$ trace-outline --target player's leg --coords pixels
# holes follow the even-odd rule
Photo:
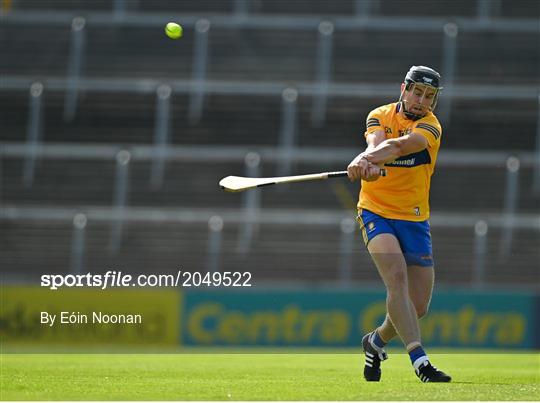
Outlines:
[[[409,295],[414,305],[419,319],[427,314],[431,300],[434,282],[434,270],[433,266],[426,266],[408,265],[409,291]]]
[[[362,347],[365,355],[364,378],[368,381],[379,381],[381,377],[381,371],[380,366],[382,361],[387,359],[387,355],[383,348],[384,344],[380,338],[376,330],[365,335],[362,339]],[[393,234],[393,228],[386,219],[367,210],[361,210],[357,220],[361,226],[362,234],[367,247],[372,240],[382,234]]]
[[[410,342],[420,339],[415,309],[408,295],[407,267],[397,239],[392,234],[382,232],[369,240],[368,249],[387,288],[387,310],[389,318],[395,318],[397,329],[403,329],[404,339]],[[369,381],[379,381],[381,377],[380,363],[387,358],[384,348],[384,343],[376,330],[363,337],[362,344],[365,356],[364,378]],[[376,224],[380,229],[383,223]]]
[[[430,300],[434,279],[432,249],[431,237],[429,225],[428,221],[418,222],[414,222],[398,220],[395,223],[396,232],[406,260],[410,268],[408,273],[423,284],[411,289],[411,298],[415,300],[419,314],[423,315],[427,310]],[[407,344],[407,351],[409,355],[413,366],[418,377],[424,382],[449,382],[451,377],[436,369],[430,362],[419,338],[418,342]],[[400,333],[400,329],[396,326],[398,333]],[[412,276],[410,280],[412,283]]]
[[[383,281],[386,287],[387,293],[387,312],[393,326],[406,346],[415,345],[420,345],[420,334],[416,310],[409,295],[409,284],[406,261],[401,251],[400,245],[396,237],[391,234],[379,234],[370,241],[368,245],[368,249]],[[383,337],[385,335],[378,334]]]
[[[406,346],[416,370],[425,362],[429,363],[421,344],[417,310],[409,294],[409,284],[407,263],[404,255],[402,246],[395,235],[397,228],[394,224],[395,220],[387,220],[368,211],[363,211],[358,218],[362,226],[363,235],[369,251],[385,284],[387,291],[387,302],[388,322],[396,329]],[[381,376],[380,364],[386,357],[384,350],[384,343],[377,330],[364,336],[362,343],[366,358],[364,370],[364,377],[369,381],[379,381]],[[426,308],[429,303],[433,281],[433,271],[431,267],[431,272],[423,276],[426,285],[418,288],[423,291]],[[421,374],[417,373],[422,380],[441,381],[428,373],[433,367],[426,368]],[[420,266],[426,266],[432,259],[426,259],[426,254],[419,257]],[[426,232],[429,237],[429,224],[425,227],[420,226],[420,232]],[[431,242],[429,238],[429,258],[431,258]],[[421,301],[423,296],[418,296],[417,301]],[[414,227],[412,237],[416,236]],[[422,306],[418,303],[419,308],[425,310]],[[436,373],[446,376],[441,371]],[[411,272],[418,273],[414,268]],[[413,292],[417,288],[413,287]]]
[[[408,274],[408,282],[409,296],[417,313],[417,317],[420,319],[427,313],[432,294],[434,279],[434,270],[432,266],[426,267],[413,265],[409,265],[407,270]],[[381,348],[397,335],[397,332],[393,324],[388,315],[387,315],[382,325],[377,328],[377,332],[382,341]]]
[[[412,303],[415,308],[415,312],[418,318],[422,317],[428,310],[433,284],[434,274],[433,267],[413,266],[409,266],[408,270],[409,276],[409,297]],[[431,364],[419,338],[415,341],[406,342],[402,336],[402,339],[407,347],[407,351],[409,355],[417,376],[424,382],[449,382],[451,377],[439,370]],[[383,343],[378,345],[382,348],[397,332],[396,327],[392,321],[393,316],[389,306],[387,316],[384,322],[376,331]]]
[[[395,234],[407,265],[408,289],[408,295],[415,309],[417,318],[422,317],[427,311],[431,297],[433,286],[434,276],[432,250],[431,236],[428,222],[413,222],[401,220],[393,220],[392,224],[394,229]],[[388,341],[398,332],[390,317],[388,317],[378,331],[384,341]],[[409,350],[421,344],[419,334],[418,339],[410,342],[403,340]]]
[[[370,343],[382,352],[385,344],[398,332],[404,342],[418,377],[425,382],[449,382],[451,378],[431,365],[421,343],[417,317],[423,316],[427,311],[432,294],[434,276],[431,239],[428,222],[412,222],[393,219],[391,227],[408,268],[406,278],[408,291],[406,299],[400,296],[403,292],[403,287],[393,285],[387,280],[395,277],[396,270],[388,270],[383,267],[394,265],[384,260],[392,261],[396,259],[388,258],[384,251],[388,252],[393,250],[392,242],[388,243],[378,241],[369,244],[368,248],[387,287],[387,295],[390,302],[393,293],[396,300],[408,301],[414,308],[414,319],[409,322],[410,327],[405,329],[402,335],[402,326],[407,317],[398,316],[401,323],[393,320],[397,313],[392,314],[392,307],[388,305],[388,313],[383,325],[370,334],[369,339]],[[377,238],[382,239],[378,236],[372,238],[370,242]],[[410,331],[415,328],[417,333]],[[406,311],[410,312],[410,305]]]

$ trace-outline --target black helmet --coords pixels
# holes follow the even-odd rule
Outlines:
[[[404,81],[406,84],[417,83],[431,86],[439,90],[443,88],[440,85],[441,76],[438,72],[428,67],[424,66],[412,66],[406,75]]]
[[[415,85],[417,84],[434,88],[436,91],[429,109],[430,111],[434,110],[437,103],[439,92],[443,88],[440,84],[441,80],[441,76],[437,71],[425,66],[412,66],[406,75],[404,80],[405,86],[405,90],[412,91]],[[412,112],[410,108],[405,108],[405,102],[403,98],[404,93],[402,91],[399,101],[403,108],[403,113],[408,119],[415,120],[421,119],[425,114],[423,116]]]

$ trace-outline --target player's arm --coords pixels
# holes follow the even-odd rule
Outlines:
[[[397,138],[384,140],[375,147],[369,150],[368,149],[358,157],[362,159],[364,158],[369,162],[376,165],[381,165],[393,161],[399,157],[418,152],[428,148],[429,144],[425,136],[412,132],[414,133]]]
[[[366,134],[366,138],[367,146],[364,152],[355,157],[350,163],[347,168],[349,178],[352,180],[356,180],[363,179],[369,181],[375,180],[379,177],[380,173],[379,167],[373,164],[370,164],[367,159],[364,158],[364,154],[373,150],[386,139],[386,135],[382,129]]]
[[[351,161],[350,165],[356,165],[362,158],[364,154],[375,149],[378,145],[386,139],[386,137],[383,130],[378,130],[373,132],[366,135],[366,139],[367,145],[366,149]]]

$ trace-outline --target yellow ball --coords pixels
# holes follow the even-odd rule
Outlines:
[[[165,32],[168,37],[172,39],[177,39],[181,37],[183,33],[183,31],[182,27],[178,24],[173,22],[168,22],[165,28]]]

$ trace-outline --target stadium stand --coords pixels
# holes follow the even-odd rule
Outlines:
[[[0,219],[1,266],[24,278],[45,270],[68,271],[73,230],[69,214],[112,208],[115,195],[115,151],[153,145],[157,118],[156,89],[159,84],[172,85],[168,142],[177,149],[210,148],[217,153],[235,147],[247,151],[282,148],[283,89],[298,88],[294,146],[302,150],[340,150],[345,159],[291,163],[295,173],[340,170],[362,146],[363,119],[374,106],[395,100],[403,72],[414,63],[444,68],[444,25],[450,21],[471,26],[479,16],[475,1],[436,2],[426,7],[426,2],[387,0],[370,3],[372,8],[359,10],[358,2],[253,1],[242,11],[234,1],[127,1],[125,13],[154,18],[155,24],[142,24],[111,18],[115,13],[113,1],[54,1],[18,0],[5,16],[0,32],[1,46],[7,56],[0,58],[3,79],[0,88],[0,140],[4,146],[25,145],[30,120],[30,84],[43,82],[40,143],[46,146],[104,146],[111,158],[73,158],[68,151],[54,158],[38,157],[31,187],[22,180],[30,153],[1,153],[1,203],[7,212]],[[431,207],[443,217],[470,217],[470,222],[459,228],[440,222],[433,227],[440,282],[451,284],[470,284],[476,219],[504,214],[507,203],[505,157],[512,155],[524,156],[519,174],[515,215],[538,220],[539,193],[533,192],[534,166],[531,152],[536,146],[540,57],[538,42],[540,28],[530,30],[503,23],[531,26],[540,16],[540,3],[526,0],[501,2],[493,13],[499,28],[458,30],[454,85],[465,91],[452,96],[451,117],[444,126],[443,154],[432,185]],[[221,193],[216,187],[220,176],[245,173],[242,159],[206,157],[200,161],[175,159],[166,162],[163,180],[157,187],[151,184],[152,159],[134,157],[129,166],[127,207],[146,209],[145,218],[125,221],[120,251],[108,247],[112,219],[90,219],[86,231],[85,265],[97,271],[120,266],[134,272],[176,270],[179,264],[193,270],[206,266],[208,235],[207,214],[244,213],[244,196]],[[248,254],[237,252],[243,226],[240,219],[224,224],[221,266],[244,271],[256,267],[259,278],[266,281],[339,282],[340,234],[338,218],[333,225],[258,224]],[[343,181],[268,189],[259,194],[262,209],[282,213],[328,212],[353,217],[357,186]],[[487,284],[530,284],[538,280],[539,230],[532,223],[514,229],[510,265],[498,252],[502,229],[497,226],[489,231]],[[208,62],[205,79],[222,86],[205,94],[201,120],[190,121],[195,40],[193,26],[200,17],[210,20]],[[328,95],[324,122],[317,127],[311,119],[318,76],[318,23],[324,20],[335,21],[329,83],[338,89]],[[70,121],[64,118],[71,45],[71,18],[81,15],[87,18],[81,80],[74,118]],[[356,234],[352,280],[374,281],[376,276]],[[161,19],[168,16],[189,21],[190,28],[181,42],[164,39]],[[195,214],[192,221],[150,221],[148,211],[178,212],[180,208]],[[396,26],[392,29],[373,29],[347,18],[362,11]],[[266,17],[277,24],[283,15],[304,19],[311,28],[269,28]],[[439,29],[398,29],[404,17],[420,18]],[[262,159],[261,176],[280,175],[280,161]],[[465,150],[495,158],[480,166],[471,158],[453,159]],[[373,83],[386,89],[360,97],[350,91]],[[26,25],[25,19],[35,12],[48,12],[39,24]],[[246,25],[239,16],[246,12],[259,18],[260,26]],[[26,212],[25,218],[9,218],[10,207]],[[62,219],[47,218],[47,212],[62,211]],[[35,218],[27,211],[32,208],[44,209]]]
[[[81,92],[75,119],[67,124],[63,121],[64,92],[48,90],[46,82],[43,103],[44,142],[135,144],[151,144],[154,140],[155,112],[155,92],[141,93]],[[211,94],[205,99],[204,119],[195,126],[188,121],[189,94],[172,94],[171,105],[170,143],[175,144],[276,146],[279,142],[282,103],[280,95],[243,95]],[[454,102],[452,120],[444,129],[444,150],[469,148],[482,151],[495,150],[519,152],[534,149],[535,143],[534,133],[537,119],[536,100],[486,100],[459,100]],[[299,96],[297,106],[297,145],[301,147],[352,147],[356,149],[362,145],[364,117],[375,105],[393,100],[376,96],[369,99],[349,97],[329,98],[326,121],[322,127],[312,127],[311,120],[312,96]],[[28,91],[11,90],[2,92],[1,99],[2,105],[9,105],[9,110],[3,107],[0,116],[4,119],[3,141],[21,141],[21,134],[26,131],[28,112]],[[507,140],[508,131],[514,132],[511,145]]]

